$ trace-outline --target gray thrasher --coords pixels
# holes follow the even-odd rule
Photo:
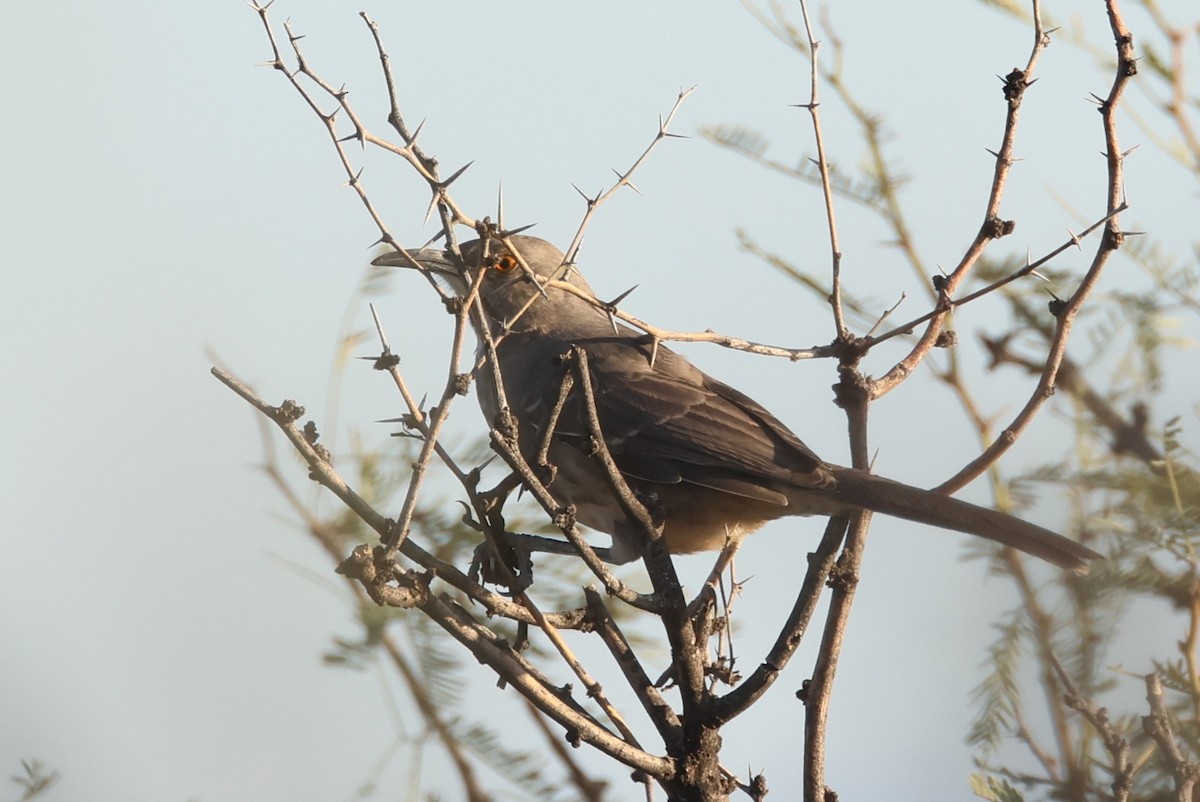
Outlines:
[[[575,345],[587,353],[600,425],[611,456],[632,489],[662,513],[664,541],[672,554],[717,549],[771,520],[790,515],[835,515],[859,508],[987,538],[1071,570],[1082,570],[1099,555],[1075,541],[1007,514],[821,460],[777,418],[745,394],[706,375],[681,356],[662,346],[653,349],[646,334],[615,324],[604,310],[565,289],[545,284],[552,277],[581,289],[588,298],[596,298],[582,276],[554,245],[535,237],[513,236],[509,238],[544,289],[544,296],[524,268],[499,240],[490,240],[486,257],[481,240],[462,245],[463,264],[448,251],[429,249],[411,252],[416,260],[465,296],[477,269],[486,270],[479,296],[493,336],[508,405],[518,424],[521,451],[532,465],[563,383],[562,357]],[[644,535],[627,518],[609,488],[603,466],[587,453],[587,421],[577,385],[561,414],[551,442],[548,459],[557,468],[550,489],[559,502],[575,504],[578,522],[612,536],[611,562],[622,563],[641,557]],[[477,396],[490,425],[499,413],[490,369],[478,370]],[[375,265],[412,266],[400,253],[376,258]]]

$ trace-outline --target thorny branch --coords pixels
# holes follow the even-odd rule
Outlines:
[[[1033,420],[1037,413],[1053,393],[1058,370],[1064,358],[1075,318],[1096,286],[1111,257],[1124,241],[1125,235],[1118,226],[1117,216],[1125,207],[1124,176],[1124,154],[1120,149],[1116,120],[1116,109],[1125,90],[1137,71],[1132,37],[1121,16],[1116,0],[1106,3],[1111,28],[1116,47],[1117,64],[1109,94],[1099,103],[1106,146],[1106,163],[1107,167],[1106,202],[1107,213],[1105,230],[1088,269],[1076,290],[1055,310],[1056,330],[1050,342],[1044,368],[1037,385],[1023,408],[990,446],[961,470],[938,486],[939,491],[953,493],[988,469],[1012,446]]]
[[[436,576],[486,607],[532,623],[552,622],[578,628],[582,619],[559,614],[545,615],[542,622],[522,607],[490,593],[449,565],[432,557],[409,538],[399,545],[399,552],[428,571],[422,576],[402,570],[381,551],[360,545],[341,568],[350,577],[358,576],[377,604],[395,601],[403,606],[416,606],[542,711],[566,729],[625,764],[656,777],[671,776],[673,763],[667,758],[653,756],[609,731],[532,665],[499,636],[476,621],[470,613],[446,594],[433,594],[432,582]],[[312,477],[339,497],[362,520],[384,538],[392,525],[351,489],[336,472],[311,433],[295,425],[305,411],[292,401],[274,408],[225,371],[213,367],[212,374],[275,423],[308,464]]]
[[[1152,673],[1145,677],[1148,704],[1151,713],[1143,718],[1143,731],[1155,741],[1166,761],[1174,781],[1177,798],[1180,802],[1188,802],[1193,799],[1193,790],[1200,779],[1200,764],[1185,758],[1182,750],[1176,741],[1164,701],[1162,684],[1157,674]]]
[[[1013,224],[1000,218],[1000,205],[1014,161],[1014,151],[1023,96],[1034,78],[1034,70],[1041,52],[1050,42],[1042,28],[1038,0],[1033,0],[1034,14],[1034,41],[1031,54],[1024,69],[1015,69],[1004,78],[1004,95],[1006,102],[1006,117],[1000,147],[994,154],[993,177],[985,206],[982,224],[974,239],[953,270],[941,280],[940,294],[949,298],[965,279],[992,241],[1011,233]],[[872,399],[879,399],[905,379],[937,344],[947,310],[940,309],[928,319],[925,330],[907,355],[882,376],[872,383]]]

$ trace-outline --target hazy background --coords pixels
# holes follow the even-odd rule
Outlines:
[[[19,759],[37,757],[62,774],[49,799],[348,799],[375,778],[381,799],[401,798],[410,785],[404,751],[389,761],[398,732],[419,729],[410,711],[393,708],[386,672],[330,670],[319,662],[332,637],[358,634],[344,589],[260,473],[257,425],[249,408],[209,376],[209,349],[271,400],[299,399],[336,447],[388,433],[370,421],[399,414],[400,402],[383,377],[357,362],[345,376],[336,424],[327,418],[329,376],[341,323],[378,233],[350,190],[322,126],[277,72],[257,66],[271,55],[257,16],[242,3],[141,3],[110,4],[7,3],[0,31],[0,270],[0,404],[6,423],[0,501],[6,520],[0,571],[0,775],[19,774]],[[698,85],[673,130],[694,136],[702,125],[745,124],[768,136],[773,156],[790,163],[812,152],[807,100],[808,64],[776,42],[737,2],[326,3],[278,0],[273,19],[292,18],[312,63],[333,85],[345,83],[366,122],[385,133],[386,97],[361,8],[380,22],[411,123],[427,119],[422,140],[449,171],[476,160],[454,189],[468,214],[491,214],[502,182],[509,225],[537,222],[536,234],[566,245],[584,209],[571,183],[594,193],[639,155],[682,86]],[[961,563],[964,538],[877,521],[834,699],[828,780],[846,798],[964,799],[971,762],[963,740],[991,620],[1016,600],[979,562]],[[627,309],[666,328],[720,331],[799,348],[831,340],[828,308],[736,247],[736,225],[805,267],[825,272],[829,256],[819,191],[772,175],[698,138],[667,141],[634,180],[642,194],[623,192],[593,220],[580,260],[596,291],[609,298],[638,283]],[[846,75],[861,102],[886,116],[892,155],[911,179],[903,195],[923,257],[952,267],[979,225],[1005,110],[997,78],[1027,60],[1031,32],[976,3],[836,3],[831,20],[846,45]],[[1111,79],[1079,51],[1060,43],[1046,51],[1025,106],[1016,167],[1003,212],[1019,226],[992,254],[1044,253],[1103,211],[1103,139],[1090,93],[1105,94]],[[922,375],[873,408],[879,472],[921,485],[939,482],[977,450],[955,404]],[[829,460],[847,461],[843,417],[831,403],[832,364],[783,362],[704,347],[683,349],[705,368],[763,401]],[[739,654],[749,670],[774,635],[824,521],[792,519],[755,536],[739,557],[741,576],[753,576],[740,610]],[[759,709],[726,730],[725,764],[737,772],[764,770],[778,799],[798,796],[802,709],[792,695],[810,671],[812,649],[804,649]],[[1198,220],[1195,189],[1125,118],[1123,146],[1144,145],[1128,163],[1129,227],[1150,230],[1183,253]],[[440,392],[450,322],[416,275],[398,277],[379,307],[415,391]],[[921,289],[870,215],[844,201],[839,208],[847,285],[881,311],[909,293],[895,320],[922,312]],[[363,179],[398,237],[419,245],[437,229],[422,222],[427,191],[398,161],[371,157]],[[1051,408],[1004,464],[1012,469],[1065,455],[1072,443]],[[512,696],[472,662],[467,715],[502,726]],[[850,172],[864,151],[828,88],[823,106],[830,157]],[[1006,420],[1028,392],[1027,380],[1011,372],[977,377],[980,394]],[[1181,413],[1194,433],[1195,372],[1170,381],[1153,423]],[[1048,2],[1047,10],[1108,40],[1101,2]],[[959,325],[965,358],[976,353],[975,325],[999,326],[998,303],[980,303]],[[452,438],[484,432],[472,401],[453,418]],[[456,799],[458,783],[433,762],[423,787]],[[1142,280],[1120,257],[1106,274],[1106,291]],[[899,341],[874,353],[864,369],[879,374],[907,347]],[[1081,273],[1095,245],[1057,263]],[[1045,504],[1032,515],[1050,526],[1067,512]],[[634,797],[615,770],[613,799]],[[1137,36],[1145,18],[1128,3],[1127,18]],[[1186,1],[1164,5],[1182,20]],[[1148,668],[1131,649],[1128,668]],[[686,560],[694,577],[707,563]]]

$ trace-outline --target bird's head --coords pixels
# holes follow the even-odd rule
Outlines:
[[[567,283],[592,296],[592,290],[577,269],[566,264],[563,252],[547,241],[531,236],[514,235],[508,238],[514,249],[497,240],[475,240],[460,244],[461,259],[447,249],[410,250],[411,261],[399,252],[389,253],[372,261],[376,265],[426,269],[444,281],[460,296],[466,296],[479,273],[483,271],[480,298],[489,317],[502,325],[518,320],[515,329],[536,325],[551,315],[596,314],[595,307],[566,290],[545,285],[551,279]]]

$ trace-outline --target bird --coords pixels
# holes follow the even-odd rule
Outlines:
[[[516,233],[503,239],[486,237],[461,244],[457,255],[449,249],[429,248],[393,252],[374,259],[375,266],[419,267],[444,280],[457,295],[467,297],[480,270],[478,297],[482,313],[472,317],[474,327],[488,326],[509,412],[517,421],[519,451],[534,466],[563,383],[565,355],[575,347],[585,351],[598,419],[608,453],[633,492],[655,509],[662,524],[661,537],[671,555],[719,550],[773,520],[787,516],[838,515],[864,510],[982,537],[1079,573],[1100,555],[1080,543],[1011,515],[856,469],[825,462],[772,413],[743,392],[704,373],[683,356],[641,332],[618,323],[578,270],[552,242]],[[618,565],[641,558],[647,543],[643,528],[629,519],[610,487],[606,470],[589,441],[589,422],[578,382],[554,422],[547,456],[554,469],[548,490],[562,503],[574,505],[576,521],[613,538],[605,559]],[[478,370],[476,394],[489,424],[501,411],[491,369]]]

